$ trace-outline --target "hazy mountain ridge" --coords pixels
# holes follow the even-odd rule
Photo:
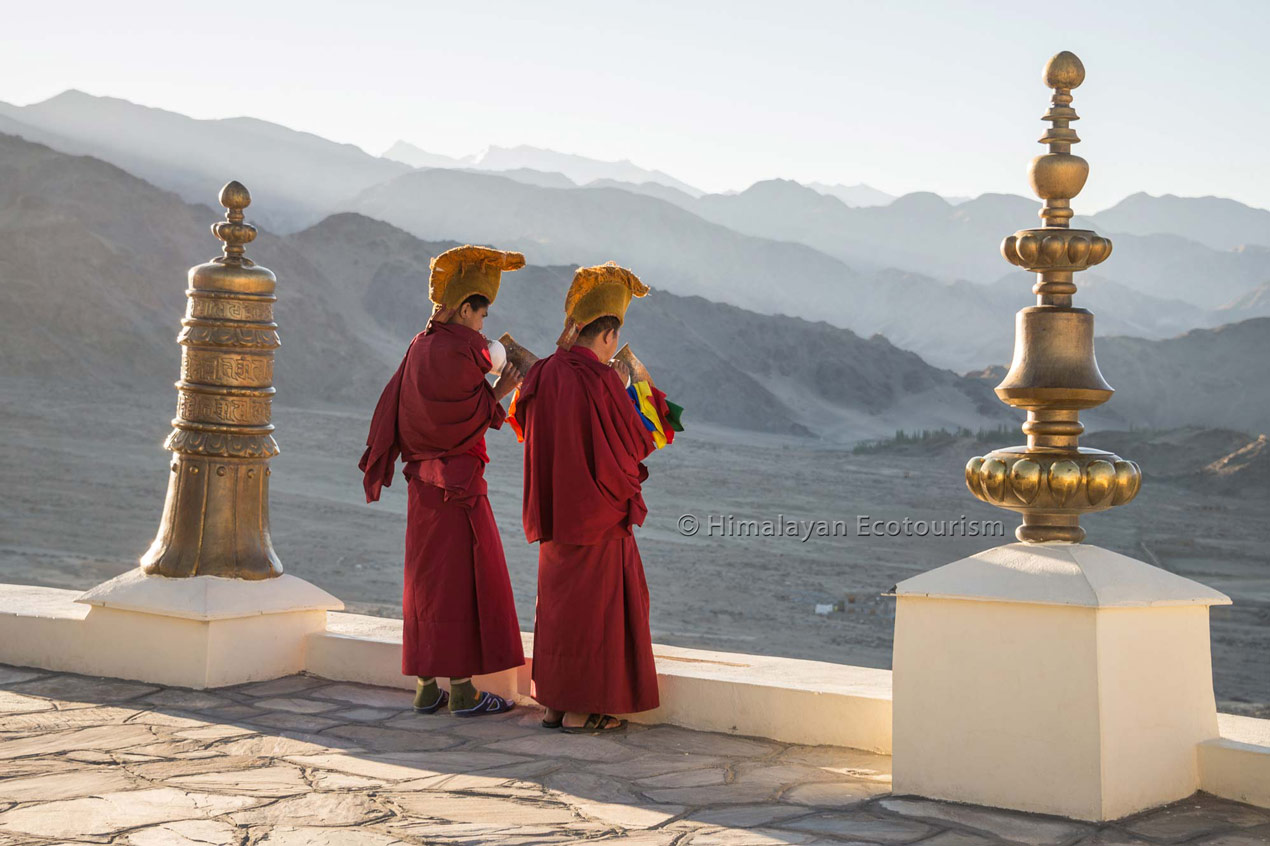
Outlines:
[[[1039,201],[1015,195],[985,194],[955,205],[934,193],[922,192],[905,195],[885,206],[856,209],[790,180],[767,180],[734,195],[707,195],[686,207],[709,220],[747,234],[803,243],[861,269],[894,267],[942,279],[965,279],[983,284],[998,278],[1008,267],[998,250],[1003,238],[1020,229],[1038,225]],[[1127,219],[1117,212],[1105,220],[1098,215],[1076,225],[1090,224],[1114,241],[1114,253],[1097,271],[1103,276],[1142,293],[1186,303],[1198,310],[1192,326],[1205,325],[1198,312],[1218,308],[1266,281],[1270,249],[1253,244],[1237,249],[1215,249],[1189,237],[1172,234],[1124,232],[1112,225]],[[1250,214],[1262,211],[1241,206]]]
[[[32,379],[59,386],[81,386],[93,392],[107,386],[146,393],[170,390],[179,370],[179,349],[174,341],[185,306],[186,268],[220,254],[220,244],[207,229],[220,215],[208,208],[189,204],[111,165],[89,157],[69,156],[11,136],[0,136],[0,337],[8,378]],[[330,285],[306,257],[266,231],[248,250],[287,282],[279,291],[286,355],[278,358],[277,379],[287,393],[322,397],[334,401],[356,396],[367,373],[379,373],[373,350],[345,328],[347,323],[326,291]]]
[[[531,264],[584,264],[616,259],[655,286],[681,295],[693,295],[755,311],[824,321],[866,336],[879,333],[939,366],[963,370],[1001,359],[1012,347],[1012,313],[1026,303],[1027,282],[1007,306],[993,290],[967,283],[949,285],[919,274],[885,270],[865,276],[838,260],[802,244],[744,235],[660,200],[613,188],[548,189],[516,182],[497,175],[435,169],[412,172],[367,190],[352,203],[355,211],[400,227],[419,237],[477,241],[522,250]]]
[[[1270,282],[1249,291],[1230,303],[1215,311],[1213,323],[1218,324],[1234,322],[1252,317],[1259,317],[1270,316]]]
[[[1098,337],[1094,347],[1099,370],[1115,391],[1108,403],[1080,413],[1089,430],[1138,428],[1169,429],[1181,427],[1224,428],[1254,435],[1270,432],[1270,370],[1263,365],[1270,357],[1270,317],[1261,317],[1209,329],[1195,329],[1176,337],[1158,340],[1121,336]],[[1004,377],[1009,361],[967,375],[995,387]],[[1086,445],[1100,447],[1096,434],[1085,439]],[[1160,463],[1156,463],[1156,472],[1165,472]]]
[[[764,312],[820,320],[866,335],[877,333],[941,366],[967,370],[1008,356],[1013,342],[1013,312],[1034,302],[1031,276],[1021,271],[1003,274],[1008,265],[998,256],[982,267],[993,270],[992,284],[945,283],[921,274],[891,269],[873,269],[865,273],[809,246],[737,233],[749,226],[730,218],[731,227],[708,221],[691,210],[736,199],[710,195],[691,202],[688,209],[618,188],[546,189],[515,183],[500,176],[453,170],[415,171],[369,189],[352,204],[358,212],[392,223],[424,239],[437,236],[496,243],[525,251],[531,263],[591,263],[616,258],[664,289]],[[1221,313],[1167,296],[1135,291],[1099,268],[1079,280],[1078,304],[1096,311],[1098,334],[1131,334],[1159,338],[1245,316],[1239,309]],[[769,183],[746,192],[793,196],[798,204],[810,194],[826,218],[865,211],[904,216],[932,210],[948,213],[949,229],[1005,230],[1005,222],[1035,211],[1036,203],[1003,195],[988,195],[954,208],[934,194],[908,195],[885,209],[853,209],[792,183]],[[1221,287],[1187,283],[1190,291]],[[779,201],[763,205],[779,217]],[[914,241],[925,237],[920,229],[911,230]],[[964,234],[946,239],[964,241]]]
[[[1234,200],[1212,196],[1196,197],[1180,197],[1172,194],[1156,195],[1139,192],[1125,198],[1111,208],[1087,217],[1084,222],[1107,231],[1139,235],[1170,234],[1203,244],[1217,251],[1228,251],[1251,245],[1270,248],[1270,211],[1245,205]],[[1078,217],[1075,225],[1084,225]]]
[[[841,184],[830,184],[812,181],[806,186],[822,194],[835,197],[848,206],[855,207],[884,206],[894,201],[897,196],[879,190],[863,183],[849,186]]]
[[[508,172],[515,170],[534,170],[560,173],[576,185],[591,187],[618,187],[663,198],[676,203],[685,203],[708,194],[661,171],[642,168],[626,160],[611,162],[524,145],[512,148],[490,147],[481,152],[462,156],[450,156],[431,152],[404,140],[397,140],[381,156],[419,168],[444,168],[491,171],[516,178]],[[862,183],[851,185],[811,182],[806,185],[821,194],[835,197],[850,207],[870,207],[887,205],[896,199],[896,195],[889,194]],[[950,202],[961,202],[969,198],[948,198]],[[666,194],[656,193],[657,188],[668,189]]]
[[[162,397],[171,393],[180,357],[175,337],[185,305],[185,269],[217,254],[219,245],[206,229],[220,214],[187,203],[111,165],[91,158],[70,156],[5,135],[0,140],[0,345],[8,378],[92,393],[107,390]],[[922,424],[983,423],[989,407],[983,385],[937,369],[881,338],[865,339],[828,325],[768,316],[659,291],[632,307],[627,336],[667,390],[690,409],[691,420],[765,432],[805,435],[816,429],[838,437],[872,437],[916,418]],[[290,406],[332,403],[369,410],[413,335],[426,321],[428,260],[454,243],[424,242],[381,221],[342,213],[294,236],[279,237],[262,230],[247,254],[279,275],[277,315],[283,344],[277,359],[278,401]],[[495,335],[506,329],[544,355],[552,349],[562,321],[561,304],[572,273],[571,266],[536,266],[508,276],[488,328]],[[916,397],[925,404],[916,417],[909,405]],[[779,382],[779,395],[766,385]]]
[[[682,297],[657,289],[631,306],[624,335],[657,378],[659,386],[691,409],[696,418],[738,428],[794,434],[816,431],[841,437],[869,437],[892,431],[906,419],[924,419],[931,425],[977,425],[1000,414],[982,384],[938,369],[881,337],[866,339],[827,324],[765,315],[695,297]],[[421,327],[430,308],[425,298],[429,258],[453,243],[423,241],[388,224],[356,214],[340,214],[291,237],[320,266],[331,268],[361,295],[368,309],[403,345]],[[551,351],[562,324],[561,304],[572,276],[572,266],[531,266],[505,277],[487,327],[492,336],[508,330],[522,343],[544,356]],[[908,408],[924,402],[924,411]]]
[[[459,157],[451,157],[428,152],[408,142],[398,140],[382,156],[417,167],[446,167],[498,172],[526,170],[561,174],[576,185],[585,185],[598,181],[611,181],[636,186],[647,183],[671,188],[692,197],[701,196],[702,191],[659,170],[643,168],[627,160],[607,161],[525,145],[510,147],[490,146],[480,153]]]
[[[857,274],[844,264],[805,246],[756,238],[736,233],[658,199],[610,188],[560,190],[527,185],[496,175],[437,169],[412,172],[367,190],[351,203],[352,210],[393,224],[419,237],[490,242],[524,251],[530,264],[590,264],[616,258],[650,279],[650,283],[683,294],[693,294],[768,313],[823,314],[826,307],[797,311],[798,304],[778,282],[798,268],[808,280],[797,295],[827,300],[864,292]]]
[[[174,191],[190,202],[205,202],[216,195],[228,172],[234,174],[260,197],[255,219],[284,231],[306,224],[340,208],[343,201],[366,187],[408,170],[406,165],[370,155],[358,148],[252,118],[199,120],[164,110],[140,106],[118,98],[97,97],[72,90],[24,108],[0,103],[0,113],[23,125],[6,130],[66,153],[99,157],[155,184]]]
[[[0,105],[0,127],[65,151],[90,152],[196,202],[210,202],[227,172],[242,178],[256,194],[253,218],[283,232],[319,219],[332,209],[357,210],[395,223],[420,237],[492,242],[525,249],[533,263],[586,263],[614,258],[648,276],[657,287],[769,313],[823,320],[865,335],[880,333],[938,365],[965,371],[1004,358],[1012,346],[1011,314],[1030,302],[1030,278],[1009,268],[996,252],[1002,236],[1035,221],[1037,200],[991,193],[956,205],[930,192],[905,195],[884,206],[858,209],[786,179],[761,182],[738,194],[693,196],[662,184],[604,180],[579,188],[563,173],[541,170],[490,172],[467,167],[418,172],[341,144],[248,117],[206,122],[113,99],[68,92],[43,103],[21,108]],[[1266,284],[1269,248],[1253,245],[1223,252],[1177,235],[1116,233],[1097,215],[1091,219],[1117,243],[1111,259],[1078,281],[1077,304],[1096,311],[1098,333],[1158,338],[1266,313],[1267,305],[1255,292]],[[1111,224],[1132,226],[1129,213],[1158,199],[1137,195],[1103,214]],[[510,154],[520,151],[546,167],[559,162],[532,148],[496,148],[499,166],[519,163]],[[1233,204],[1252,229],[1268,213]]]
[[[1108,403],[1081,414],[1090,428],[1125,428],[1129,426],[1163,428],[1183,426],[1222,427],[1255,434],[1270,432],[1270,371],[1263,365],[1270,357],[1270,318],[1256,318],[1212,329],[1197,329],[1175,338],[1156,340],[1116,336],[1097,338],[1096,353],[1099,369],[1116,391]]]

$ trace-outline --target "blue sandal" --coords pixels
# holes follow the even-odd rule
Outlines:
[[[491,693],[482,691],[475,705],[466,709],[452,710],[451,714],[457,717],[474,717],[504,713],[512,710],[515,706],[513,702]]]

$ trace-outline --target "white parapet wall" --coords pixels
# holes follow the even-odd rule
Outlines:
[[[892,671],[828,663],[655,645],[662,707],[635,717],[640,721],[769,738],[788,743],[843,746],[888,754],[892,752]],[[135,631],[126,637],[104,636],[116,624],[133,629],[137,618],[111,623],[111,614],[146,613],[79,603],[80,591],[0,584],[0,663],[180,685],[170,674],[196,667],[207,642],[197,639],[158,644],[137,638]],[[301,638],[298,651],[293,637],[255,639],[250,650],[240,651],[241,661],[252,664],[252,679],[303,671],[328,678],[410,689],[415,681],[401,674],[401,621],[309,608],[322,623],[291,632]],[[1191,747],[1200,789],[1228,798],[1270,807],[1270,721],[1219,715],[1217,728]],[[531,670],[529,665],[477,681],[481,686],[528,704]],[[950,699],[917,714],[916,729],[923,731],[923,721],[942,725],[949,708],[964,704]],[[1000,726],[997,738],[973,754],[979,757],[1009,742],[1028,743]],[[229,683],[207,676],[205,659],[201,675],[183,686],[208,688]],[[976,775],[973,759],[965,759],[959,776],[971,789]],[[171,631],[183,621],[167,617],[149,631]],[[949,675],[937,669],[930,682],[949,685]],[[532,636],[525,634],[526,654],[532,654]],[[1070,704],[1057,698],[1049,708]],[[988,795],[977,801],[997,805]],[[950,655],[943,645],[935,654]]]
[[[709,651],[654,645],[661,703],[660,708],[630,717],[642,723],[667,723],[696,729],[765,737],[791,743],[843,746],[887,754],[891,751],[891,672],[886,670],[795,659]],[[402,621],[348,614],[330,614],[326,630],[309,638],[307,664],[310,672],[328,678],[412,689],[415,680],[401,675]],[[481,687],[522,702],[530,702],[531,657],[523,668],[477,679]],[[532,635],[523,632],[526,655],[532,656]]]
[[[1198,760],[1202,788],[1209,793],[1233,800],[1270,808],[1270,720],[1223,714],[1218,714],[1219,736],[1199,744]]]
[[[172,579],[178,585],[156,585],[130,574],[124,583],[86,594],[52,588],[0,585],[0,663],[149,681],[195,688],[215,687],[306,671],[326,678],[413,689],[415,679],[401,675],[402,621],[322,610],[329,598],[311,585],[266,585],[255,595],[271,612],[221,619],[206,618],[243,610],[241,590],[261,589],[259,584],[224,585]],[[791,743],[843,746],[887,754],[891,751],[891,671],[796,659],[707,651],[655,645],[662,707],[633,717],[638,721],[769,738]],[[532,658],[519,669],[476,679],[482,688],[529,703]],[[176,616],[159,614],[150,604],[157,595]],[[524,634],[526,655],[532,656],[532,635]]]

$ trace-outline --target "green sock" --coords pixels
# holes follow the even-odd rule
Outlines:
[[[453,711],[464,710],[473,707],[478,699],[478,691],[468,676],[467,678],[451,678],[449,710]]]
[[[427,707],[435,703],[440,695],[440,690],[434,677],[418,677],[416,693],[413,704],[415,708],[422,708]]]

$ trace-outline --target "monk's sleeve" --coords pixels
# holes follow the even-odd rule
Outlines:
[[[406,362],[404,357],[401,365],[383,390],[373,415],[367,440],[367,446],[358,465],[364,474],[363,484],[367,503],[379,500],[382,487],[391,486],[395,462],[399,454],[397,442],[397,420],[401,386]]]
[[[507,409],[498,401],[494,399],[493,412],[488,428],[499,430],[507,417]]]
[[[452,370],[447,376],[452,375],[457,385],[476,385],[476,392],[472,399],[474,404],[471,418],[473,422],[486,421],[485,428],[500,429],[507,415],[506,410],[494,396],[493,389],[486,377],[489,370],[489,355],[485,347],[472,352],[455,352],[449,360]],[[477,360],[478,355],[486,366]]]

